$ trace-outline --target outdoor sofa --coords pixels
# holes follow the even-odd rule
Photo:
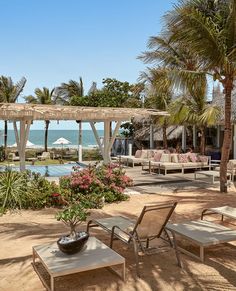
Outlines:
[[[165,176],[166,175],[168,171],[176,170],[180,170],[184,175],[184,171],[188,169],[201,169],[206,168],[210,170],[211,168],[211,160],[209,156],[201,155],[194,153],[187,153],[183,154],[171,153],[172,154],[167,153],[163,153],[160,155],[161,154],[156,154],[153,159],[153,160],[150,161],[150,165],[151,169],[155,167],[158,167],[159,171],[164,171]]]
[[[144,149],[146,150],[137,150],[135,154],[136,155],[120,155],[119,158],[120,162],[126,164],[128,166],[131,162],[133,168],[135,164],[140,164],[154,157],[155,151],[153,150],[148,150]]]
[[[183,174],[186,169],[199,169],[206,168],[211,169],[211,160],[210,156],[201,155],[196,153],[185,153],[187,154],[170,153],[165,150],[137,150],[134,156],[120,156],[120,162],[128,165],[131,163],[134,168],[134,164],[140,164],[148,166],[150,171],[156,167],[161,171],[164,171],[164,174],[167,174],[168,171],[175,170],[180,170]]]

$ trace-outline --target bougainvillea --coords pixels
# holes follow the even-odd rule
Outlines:
[[[110,165],[92,166],[87,167],[89,168],[81,169],[78,167],[75,168],[73,173],[69,176],[62,177],[60,180],[60,186],[62,193],[66,193],[67,197],[68,198],[76,200],[84,200],[84,202],[86,197],[86,203],[90,200],[98,204],[101,199],[106,202],[110,202],[126,200],[128,196],[124,194],[124,189],[127,187],[132,185],[133,181],[125,174],[125,170],[114,164],[108,164]],[[68,188],[70,193],[68,196]]]

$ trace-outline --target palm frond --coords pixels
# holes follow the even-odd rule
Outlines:
[[[173,25],[176,29],[177,33],[175,35],[176,40],[191,44],[191,49],[197,56],[201,57],[201,61],[205,63],[205,66],[211,67],[219,65],[219,63],[224,64],[225,62],[225,55],[226,51],[223,38],[220,29],[217,24],[213,22],[211,18],[206,17],[203,13],[193,7],[189,5],[184,6],[176,8],[175,13],[168,15],[169,26]],[[204,45],[201,44],[204,40]]]
[[[205,110],[204,111],[199,118],[200,118],[201,123],[209,125],[213,125],[217,124],[217,121],[219,121],[221,115],[221,111],[220,107],[210,105],[212,106],[206,106]]]

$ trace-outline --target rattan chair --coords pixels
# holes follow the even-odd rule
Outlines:
[[[127,244],[133,243],[134,253],[135,253],[136,267],[137,274],[140,278],[139,265],[139,257],[138,252],[141,251],[145,254],[151,249],[149,245],[150,240],[157,238],[161,238],[169,242],[172,247],[174,247],[177,260],[179,266],[181,267],[181,263],[177,249],[175,246],[175,238],[171,241],[169,236],[165,229],[165,227],[177,204],[177,202],[171,202],[167,203],[162,203],[154,205],[150,205],[144,206],[142,211],[139,217],[135,220],[130,220],[129,218],[118,216],[101,219],[90,220],[87,225],[87,231],[89,232],[90,227],[100,227],[111,234],[110,245],[111,249],[113,246],[113,239],[119,239]]]

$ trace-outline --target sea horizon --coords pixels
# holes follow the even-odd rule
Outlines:
[[[50,130],[49,128],[48,133],[48,147],[53,148],[61,147],[61,145],[54,145],[53,143],[58,139],[62,137],[66,139],[71,143],[69,144],[64,146],[67,147],[78,147],[79,134],[79,130],[72,130],[68,129],[64,130],[60,129],[56,129]],[[44,147],[44,138],[45,130],[38,129],[34,129],[30,131],[28,140],[35,145],[33,146],[35,147]],[[85,147],[91,148],[96,147],[98,146],[92,130],[88,129],[83,129],[82,132],[82,146]],[[8,135],[7,144],[10,148],[16,142],[15,139],[15,135],[14,130],[8,130]],[[4,131],[2,128],[0,131],[0,145],[4,145]],[[103,138],[104,134],[104,130],[97,130],[99,138]]]

